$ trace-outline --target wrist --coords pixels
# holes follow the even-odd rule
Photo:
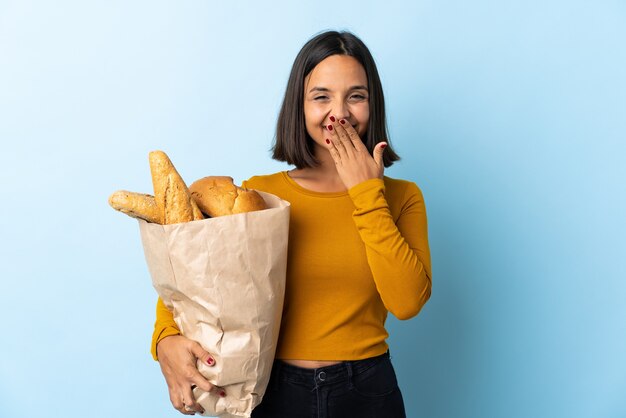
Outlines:
[[[370,178],[354,183],[350,186],[346,186],[349,192],[357,192],[362,189],[366,190],[367,189],[374,188],[378,186],[384,185],[384,180],[378,177]]]
[[[158,356],[159,356],[158,352],[159,344],[160,344],[165,340],[169,339],[171,337],[179,337],[182,335],[179,333],[175,333],[177,334],[170,334],[162,336],[156,343],[155,346],[154,351],[155,349],[155,358],[158,362]],[[169,342],[173,342],[171,338]]]

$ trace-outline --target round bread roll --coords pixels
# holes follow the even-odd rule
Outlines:
[[[211,217],[215,217],[259,210],[267,209],[267,205],[263,199],[256,191],[243,188],[236,186],[232,178],[228,176],[208,176],[194,182],[189,188],[192,198],[204,214]]]

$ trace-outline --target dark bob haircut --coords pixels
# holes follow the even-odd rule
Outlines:
[[[365,138],[361,138],[371,155],[376,144],[384,140],[388,144],[383,154],[384,167],[388,167],[401,158],[392,150],[387,130],[383,90],[377,69],[373,58],[367,47],[358,37],[348,32],[326,31],[315,36],[306,43],[298,54],[293,64],[277,123],[275,143],[272,148],[272,158],[296,166],[298,169],[320,165],[313,153],[313,141],[306,129],[304,114],[304,81],[307,75],[322,61],[331,55],[346,55],[355,58],[364,68],[368,81],[370,117]]]

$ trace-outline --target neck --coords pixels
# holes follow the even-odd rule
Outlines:
[[[299,184],[305,188],[316,191],[325,192],[337,192],[345,190],[345,186],[338,174],[335,163],[327,149],[316,146],[315,155],[319,165],[315,167],[310,167],[299,169],[295,169],[290,172],[290,176]]]
[[[341,183],[337,170],[336,165],[329,151],[326,149],[316,145],[315,150],[315,156],[319,164],[318,166],[309,168],[306,170],[310,173],[314,173],[317,178],[322,179],[326,181],[336,181]]]

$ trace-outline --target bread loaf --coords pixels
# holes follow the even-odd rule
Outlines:
[[[267,205],[263,199],[256,191],[243,188],[236,186],[232,178],[227,176],[208,176],[194,182],[189,188],[192,198],[204,214],[208,216],[213,217],[228,215],[252,211],[266,209]]]
[[[163,214],[163,224],[172,224],[204,219],[204,217],[196,204],[191,197],[189,190],[167,155],[162,151],[154,151],[149,153],[149,159],[153,185],[155,202],[158,210]]]
[[[267,205],[261,196],[255,191],[236,186],[232,178],[227,176],[211,176],[205,177],[195,182],[188,188],[167,155],[162,151],[154,151],[149,153],[149,160],[154,192],[154,196],[122,190],[113,193],[109,199],[109,204],[115,209],[135,218],[140,218],[152,223],[165,224],[172,224],[204,219],[203,213],[210,217],[215,217],[265,209]]]
[[[150,195],[126,191],[124,190],[120,190],[113,193],[109,198],[109,204],[115,209],[132,217],[144,219],[149,222],[163,224],[163,214],[157,207],[154,197]]]

